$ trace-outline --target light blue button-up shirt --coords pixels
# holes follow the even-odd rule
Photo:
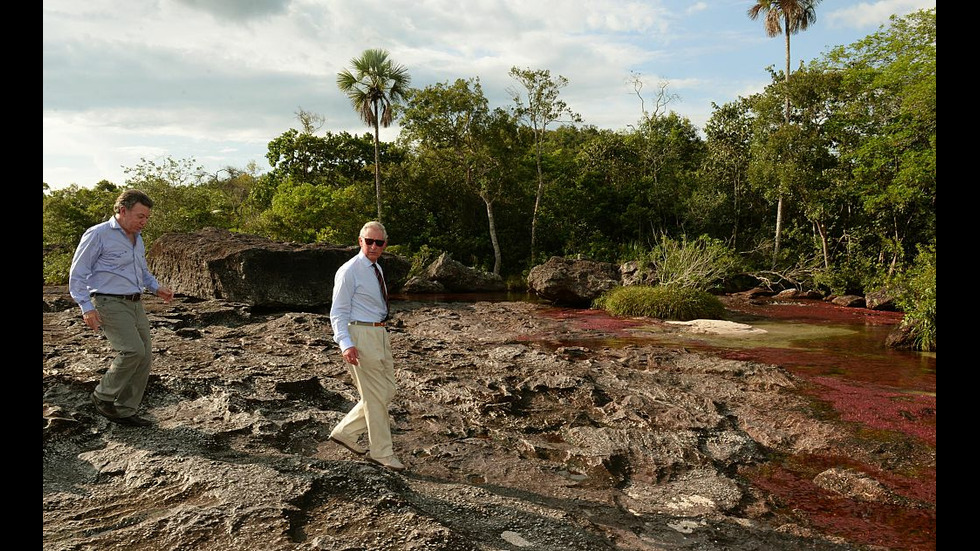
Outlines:
[[[341,352],[353,346],[348,327],[349,321],[381,322],[387,315],[387,307],[377,278],[373,270],[371,261],[361,251],[338,269],[335,276],[330,313],[331,324],[333,331],[333,340],[340,346]]]
[[[123,295],[141,293],[145,290],[155,294],[161,284],[149,271],[145,257],[145,246],[141,235],[137,233],[135,246],[130,240],[125,231],[114,216],[107,221],[91,227],[84,233],[74,254],[70,270],[69,291],[72,297],[82,310],[83,314],[94,309],[90,296],[94,292]]]

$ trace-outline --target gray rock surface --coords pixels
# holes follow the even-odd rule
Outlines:
[[[523,302],[471,303],[394,302],[391,330],[399,390],[392,406],[395,449],[409,469],[401,475],[375,467],[326,440],[331,430],[358,397],[331,336],[327,314],[254,311],[247,304],[179,296],[169,306],[153,296],[145,300],[153,329],[155,358],[143,413],[157,424],[149,429],[113,425],[96,414],[88,398],[112,355],[104,337],[85,328],[76,307],[65,307],[65,288],[45,288],[43,322],[43,549],[53,551],[85,549],[218,550],[539,550],[543,551],[644,550],[848,550],[861,548],[823,532],[749,482],[742,470],[763,467],[773,454],[811,453],[873,456],[881,451],[854,449],[844,425],[811,412],[792,375],[776,366],[715,358],[679,349],[645,345],[605,347],[615,330],[587,329],[546,313],[550,307]],[[824,487],[863,499],[893,499],[865,475],[829,469],[819,477]],[[596,343],[555,347],[553,342],[585,340]]]

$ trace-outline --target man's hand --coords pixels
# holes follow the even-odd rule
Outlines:
[[[346,362],[352,365],[358,365],[358,355],[357,348],[352,346],[342,352],[342,356]]]
[[[174,297],[174,293],[169,287],[163,286],[157,289],[156,294],[158,297],[162,298],[165,303],[169,303]]]
[[[102,324],[100,315],[97,310],[93,309],[83,314],[83,320],[87,326],[91,329],[96,331],[100,329]]]

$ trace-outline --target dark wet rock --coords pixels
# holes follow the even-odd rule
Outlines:
[[[862,308],[866,305],[864,297],[859,295],[841,295],[837,296],[827,297],[833,303],[842,306],[849,307]]]
[[[147,254],[147,261],[150,269],[160,281],[183,294],[202,299],[218,299],[269,308],[314,308],[328,306],[331,301],[334,275],[338,267],[357,253],[357,248],[320,244],[301,244],[277,242],[262,237],[213,228],[206,228],[193,234],[170,233],[156,238]],[[399,289],[406,279],[410,266],[408,261],[395,255],[385,255],[378,261],[385,273],[388,286],[393,290]]]
[[[879,289],[865,294],[865,307],[873,310],[896,311],[898,310],[896,301],[898,297],[898,292],[893,289]]]
[[[746,299],[747,300],[764,297],[772,297],[777,293],[766,287],[759,286],[732,294],[732,296],[742,299]]]
[[[67,292],[67,286],[44,286],[42,300],[43,304],[42,313],[56,312],[75,308],[80,315],[81,311],[78,306]]]
[[[793,289],[786,289],[779,292],[773,297],[776,299],[784,300],[797,299],[814,299],[818,300],[823,298],[823,296],[819,291],[811,290],[804,290],[792,288]]]
[[[588,306],[605,292],[621,284],[620,269],[614,264],[589,260],[581,260],[553,257],[544,263],[533,267],[528,274],[527,282],[528,290],[541,298],[559,304],[575,306]]]
[[[887,336],[885,341],[885,345],[890,348],[898,350],[912,350],[916,348],[917,343],[912,326],[900,323],[893,327]]]
[[[76,308],[43,312],[43,513],[42,546],[47,550],[132,548],[135,542],[154,549],[263,550],[539,550],[543,551],[648,550],[861,550],[741,476],[743,469],[764,470],[772,458],[814,452],[848,465],[856,455],[875,459],[877,450],[853,436],[849,426],[812,409],[796,378],[777,366],[727,359],[653,345],[605,346],[614,330],[585,329],[545,315],[546,305],[512,302],[445,303],[394,301],[390,328],[399,390],[391,406],[395,449],[409,470],[398,475],[375,466],[327,440],[330,430],[359,398],[330,334],[327,314],[257,310],[243,303],[196,299],[180,293],[171,305],[149,296],[145,302],[154,334],[154,363],[142,413],[157,423],[149,430],[112,424],[94,412],[88,397],[112,356],[103,337],[85,328]],[[887,478],[831,470],[812,481],[841,500],[894,500]],[[877,471],[902,470],[918,458],[911,447],[907,459],[891,456]],[[579,344],[555,347],[544,344],[564,339]]]
[[[468,267],[452,259],[448,253],[443,253],[425,269],[425,278],[431,282],[439,283],[445,291],[454,292],[485,292],[502,291],[506,289],[506,285],[499,275]]]
[[[626,261],[620,267],[620,282],[622,286],[645,285],[655,285],[659,282],[656,277],[655,267],[647,263],[641,263],[637,261]]]
[[[440,282],[430,280],[425,277],[419,276],[412,276],[406,283],[400,291],[404,293],[415,294],[437,294],[449,292]]]

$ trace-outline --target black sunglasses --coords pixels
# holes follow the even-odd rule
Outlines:
[[[385,247],[386,240],[382,239],[362,238],[366,244],[366,245],[370,246],[375,244],[379,247]]]

